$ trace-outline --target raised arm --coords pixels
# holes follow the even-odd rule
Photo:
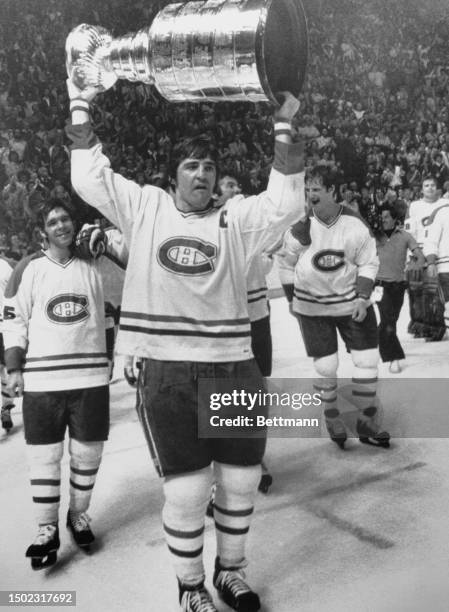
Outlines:
[[[80,197],[89,204],[97,209],[129,237],[134,222],[142,205],[143,191],[147,192],[144,198],[147,203],[149,191],[154,191],[155,199],[158,199],[158,189],[150,186],[141,187],[134,182],[112,171],[109,160],[102,152],[102,147],[92,128],[89,117],[89,105],[98,91],[92,87],[82,91],[77,88],[69,79],[67,83],[70,101],[71,119],[65,130],[72,142],[71,151],[71,177],[73,188]]]
[[[304,147],[302,142],[293,142],[291,121],[299,109],[299,102],[290,92],[283,92],[284,102],[273,114],[275,141],[273,166],[270,174],[267,190],[259,195],[248,198],[243,206],[236,201],[229,201],[229,219],[231,223],[235,219],[244,242],[248,256],[264,250],[281,238],[287,228],[305,214],[304,176]]]

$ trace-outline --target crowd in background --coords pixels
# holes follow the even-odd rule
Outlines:
[[[443,2],[434,0],[423,5],[415,0],[320,0],[303,2],[308,16],[310,47],[307,79],[301,94],[301,108],[295,128],[307,141],[307,165],[325,165],[346,204],[358,210],[375,230],[380,228],[379,208],[385,201],[395,204],[403,220],[410,202],[419,198],[423,176],[434,175],[442,194],[449,192],[449,42],[446,34],[449,18]],[[129,5],[120,0],[81,0],[75,3],[64,0],[4,0],[0,7],[0,254],[17,259],[39,247],[39,237],[32,214],[46,196],[71,199],[69,152],[64,127],[68,115],[64,47],[68,32],[79,23],[101,24],[118,35],[144,27],[167,1],[137,0]],[[238,176],[245,194],[259,193],[265,186],[272,161],[273,147],[271,109],[267,103],[172,104],[165,101],[153,86],[120,81],[91,105],[94,125],[115,170],[141,184],[167,185],[171,149],[181,135],[210,134],[219,146],[222,172]],[[86,206],[85,215],[94,214]]]

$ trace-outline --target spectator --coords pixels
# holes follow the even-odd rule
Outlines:
[[[408,250],[417,258],[419,266],[423,267],[425,262],[424,257],[416,241],[410,234],[399,227],[399,214],[394,205],[384,204],[381,209],[382,221],[382,231],[376,240],[379,260],[379,268],[376,278],[376,285],[383,287],[382,297],[378,304],[380,317],[379,332],[379,349],[382,362],[390,362],[389,369],[391,373],[401,373],[401,367],[399,361],[406,358],[396,332],[396,326],[403,303],[404,295],[407,284],[405,278],[405,267]]]

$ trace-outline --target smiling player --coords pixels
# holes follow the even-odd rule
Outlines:
[[[94,89],[81,91],[68,81],[73,121],[66,131],[73,142],[71,163],[73,187],[83,199],[94,206],[122,231],[131,252],[125,282],[117,350],[122,353],[144,357],[139,390],[140,399],[139,414],[158,472],[164,479],[163,527],[178,579],[180,604],[183,612],[210,612],[217,610],[204,584],[203,545],[206,511],[213,476],[217,483],[214,512],[217,541],[217,555],[213,583],[223,599],[234,609],[254,612],[260,608],[259,596],[245,582],[242,570],[247,563],[245,549],[259,479],[266,440],[262,437],[211,440],[198,437],[198,414],[202,407],[198,399],[199,381],[204,378],[245,379],[250,387],[260,388],[264,381],[252,355],[248,309],[246,272],[253,258],[281,238],[288,226],[304,213],[303,178],[303,144],[291,142],[291,122],[299,107],[299,101],[286,91],[283,103],[275,112],[275,158],[266,192],[246,199],[245,205],[233,197],[217,210],[212,196],[218,179],[218,150],[207,136],[181,139],[173,149],[169,164],[174,197],[153,186],[141,186],[112,171],[89,122],[89,103],[97,93]]]
[[[298,317],[307,353],[313,359],[317,375],[316,388],[321,391],[326,425],[331,439],[343,448],[348,435],[337,405],[338,332],[349,350],[354,364],[352,399],[358,410],[357,433],[362,442],[385,447],[389,446],[389,435],[380,429],[380,412],[376,395],[378,365],[379,361],[376,317],[370,299],[375,277],[379,266],[375,240],[368,227],[358,214],[338,203],[335,187],[330,183],[321,167],[316,167],[306,175],[305,187],[311,218],[297,223],[286,233],[282,255],[282,267],[294,270],[293,311]]]
[[[70,477],[70,501],[66,522],[78,546],[87,547],[94,539],[86,514],[102,456],[103,442],[109,435],[109,395],[102,282],[95,264],[75,257],[72,251],[76,225],[73,213],[64,201],[53,199],[44,204],[38,218],[38,224],[46,239],[48,248],[23,259],[13,271],[5,291],[3,332],[9,393],[13,396],[23,395],[23,418],[34,507],[39,528],[37,537],[25,554],[32,559],[33,570],[54,564],[59,546],[58,516],[59,512],[61,468],[65,430],[69,429]]]

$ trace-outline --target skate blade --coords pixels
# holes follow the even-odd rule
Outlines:
[[[363,437],[359,437],[359,441],[363,444],[365,444],[381,448],[390,448],[390,440],[388,439],[383,439],[378,440],[373,438]]]
[[[32,569],[36,571],[44,569],[51,566],[55,564],[57,560],[57,552],[51,552],[45,557],[31,557],[31,565]]]

